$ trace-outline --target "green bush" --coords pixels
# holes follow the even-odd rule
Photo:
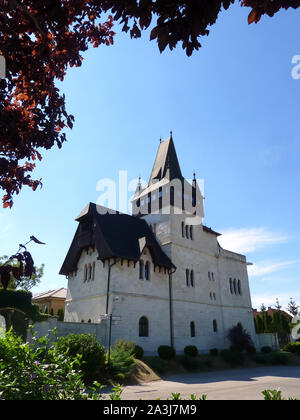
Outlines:
[[[141,360],[143,358],[144,352],[143,348],[141,346],[135,345],[134,350],[134,355],[136,359],[140,359]]]
[[[122,380],[122,381],[127,379],[133,371],[135,364],[134,357],[135,359],[134,350],[135,346],[134,346],[133,342],[127,342],[122,339],[117,342],[113,348],[110,353],[110,360],[108,360],[108,370],[109,374],[113,379]]]
[[[196,346],[190,345],[191,346],[186,346],[184,349],[184,354],[188,356],[195,357],[198,355],[198,350]]]
[[[220,351],[216,348],[214,348],[210,350],[210,355],[214,356],[218,356],[219,352]]]
[[[116,350],[121,349],[121,348],[126,350],[127,351],[132,353],[136,359],[142,359],[144,352],[143,348],[135,344],[134,341],[127,341],[127,342],[123,339],[121,338],[115,343],[114,348]]]
[[[105,351],[103,346],[99,344],[94,335],[90,334],[70,334],[65,337],[60,337],[55,345],[56,351],[61,354],[66,354],[71,357],[81,356],[83,364],[82,368],[83,370],[85,379],[91,380],[95,378],[104,371],[105,359]]]
[[[272,352],[272,348],[269,346],[264,346],[261,348],[261,352],[266,353],[270,353]]]
[[[170,346],[166,345],[163,345],[159,346],[157,351],[160,358],[166,360],[171,360],[175,358],[176,354],[176,352],[174,348]]]
[[[228,333],[228,338],[230,342],[232,347],[236,350],[244,351],[248,351],[250,347],[251,348],[255,348],[254,347],[250,334],[244,329],[240,323],[238,323],[238,324],[230,329]]]
[[[83,374],[81,369],[82,365],[82,359],[78,356],[72,358],[66,354],[62,354],[56,351],[55,347],[51,348],[46,347],[48,343],[45,338],[39,339],[36,344],[29,345],[24,342],[11,331],[5,334],[5,338],[0,339],[0,399],[5,400],[64,400],[103,399],[99,391],[101,387],[99,384],[87,394],[85,390],[85,385],[82,379]],[[47,354],[47,363],[44,363],[45,351]]]
[[[291,342],[284,346],[283,349],[284,351],[293,353],[299,356],[300,356],[300,342]]]

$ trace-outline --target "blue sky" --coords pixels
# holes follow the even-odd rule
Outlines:
[[[96,202],[100,193],[96,189],[97,182],[104,178],[118,180],[120,170],[128,171],[128,181],[140,176],[148,181],[160,138],[168,138],[171,128],[183,175],[191,179],[194,168],[198,177],[205,180],[205,224],[224,234],[220,241],[222,245],[245,254],[254,265],[249,268],[250,288],[254,307],[274,304],[277,297],[284,307],[292,296],[300,304],[299,270],[300,266],[299,190],[300,172],[299,167],[300,145],[299,139],[300,81],[292,78],[292,58],[300,53],[299,10],[283,11],[272,18],[265,17],[256,25],[247,25],[248,10],[236,5],[221,14],[208,37],[202,39],[202,48],[188,59],[180,45],[174,50],[160,54],[155,42],[149,42],[149,33],[144,33],[142,39],[132,40],[118,28],[114,46],[91,49],[85,54],[82,68],[70,69],[64,82],[58,85],[66,95],[67,109],[76,116],[73,130],[67,132],[68,141],[61,150],[41,151],[43,158],[35,170],[36,178],[43,177],[43,188],[34,192],[25,188],[15,199],[13,209],[0,209],[0,255],[13,253],[32,234],[48,244],[42,247],[32,243],[29,248],[37,265],[45,263],[45,276],[34,292],[67,286],[66,279],[58,273],[74,234],[77,225],[74,219],[88,202]]]

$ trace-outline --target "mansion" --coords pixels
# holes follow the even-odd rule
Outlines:
[[[180,354],[186,345],[196,345],[200,352],[215,348],[222,349],[228,347],[227,333],[230,328],[239,322],[250,333],[255,344],[256,340],[248,278],[246,257],[222,248],[218,241],[219,233],[203,224],[204,210],[202,193],[195,178],[191,182],[183,178],[172,136],[160,143],[148,184],[144,186],[139,183],[132,201],[132,215],[109,210],[92,203],[88,204],[77,217],[78,227],[60,271],[68,280],[65,314],[65,322],[101,323],[105,315],[111,315],[111,334],[112,344],[120,338],[132,340],[143,348],[146,354],[155,354],[159,345],[172,345]]]

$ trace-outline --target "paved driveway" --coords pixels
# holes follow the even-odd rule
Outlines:
[[[207,394],[207,400],[248,400],[263,399],[261,392],[265,389],[281,389],[284,397],[292,397],[300,399],[300,367],[287,366],[272,366],[268,367],[237,369],[216,372],[172,375],[164,380],[157,381],[140,385],[133,385],[125,387],[122,396],[122,400],[155,400],[157,397],[164,400],[170,397],[172,392],[181,393],[182,398],[187,399],[191,394],[195,394],[200,397],[203,394]]]

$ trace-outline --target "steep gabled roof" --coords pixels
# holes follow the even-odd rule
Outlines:
[[[109,258],[121,258],[138,261],[145,246],[149,248],[155,265],[162,266],[168,268],[175,268],[173,263],[161,248],[154,235],[146,222],[142,219],[117,212],[112,213],[108,212],[104,213],[105,208],[97,206],[93,203],[89,203],[76,219],[79,224],[67,255],[60,271],[60,274],[67,275],[71,272],[77,270],[77,264],[81,254],[82,250],[90,246],[95,246],[98,253],[99,259],[103,260]]]
[[[162,179],[167,178],[168,180],[177,179],[183,180],[183,178],[177,156],[173,140],[172,135],[168,139],[160,143],[154,164],[149,181],[149,185]]]

